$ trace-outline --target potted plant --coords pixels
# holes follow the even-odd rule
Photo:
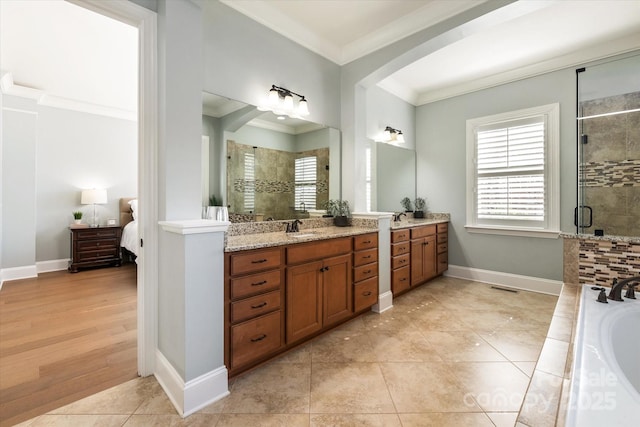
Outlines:
[[[78,211],[75,211],[71,214],[73,214],[75,224],[81,224],[81,220],[83,215],[82,212]]]
[[[406,213],[407,212],[411,212],[413,211],[411,199],[408,197],[404,197],[400,202]]]
[[[415,198],[414,205],[415,205],[414,218],[424,218],[424,211],[426,203],[424,198],[418,197]]]
[[[351,212],[349,202],[346,200],[337,199],[339,200],[330,200],[326,203],[326,207],[327,215],[334,217],[334,225],[343,227],[350,225]]]

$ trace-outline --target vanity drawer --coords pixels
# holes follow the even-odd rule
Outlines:
[[[232,347],[231,362],[232,368],[240,366],[252,361],[260,358],[279,348],[281,344],[281,310],[277,311],[231,327],[231,337]]]
[[[410,255],[409,253],[394,257],[392,257],[391,265],[392,264],[391,268],[393,269],[397,269],[406,266],[408,266],[410,261]]]
[[[434,224],[435,225],[431,225],[416,227],[411,229],[411,239],[414,239],[428,236],[437,234],[436,233],[436,225]]]
[[[230,256],[230,271],[231,275],[235,275],[280,267],[281,263],[281,249],[270,249],[268,250],[263,250],[251,251],[248,253],[235,254]]]
[[[437,274],[440,274],[448,269],[448,254],[446,253],[442,253],[437,255]]]
[[[354,250],[359,251],[364,249],[377,248],[378,244],[378,237],[377,233],[369,233],[369,234],[354,236]]]
[[[391,245],[391,255],[395,257],[396,256],[404,254],[408,254],[410,250],[410,244],[407,240],[407,242],[398,243],[394,244]]]
[[[377,303],[378,293],[378,282],[377,278],[371,278],[354,285],[354,309],[356,313]]]
[[[277,290],[271,292],[259,295],[235,302],[231,304],[231,322],[235,323],[250,319],[274,310],[280,308],[280,298],[281,292]]]
[[[372,264],[368,264],[354,268],[354,282],[358,282],[369,278],[377,276],[378,270],[378,266],[377,262]]]
[[[440,233],[447,233],[448,231],[448,223],[440,223],[438,224],[437,225],[437,232]]]
[[[230,282],[230,293],[231,299],[237,299],[277,289],[280,287],[281,277],[281,270],[275,270],[267,272],[231,279]]]
[[[410,288],[410,267],[408,266],[391,271],[392,279],[392,292],[395,294],[402,292]]]
[[[437,241],[438,243],[447,242],[448,240],[448,233],[438,233],[437,236]]]
[[[404,229],[402,230],[392,231],[391,234],[391,242],[394,243],[408,241],[410,237],[410,233],[408,229]]]
[[[444,243],[438,243],[437,246],[437,252],[438,254],[442,253],[446,253],[448,250],[448,243],[446,242]]]
[[[372,249],[356,252],[354,254],[353,266],[358,266],[374,262],[377,262],[378,258],[378,251],[377,247]]]
[[[295,264],[308,261],[323,259],[342,254],[350,253],[352,249],[352,237],[340,238],[317,241],[308,243],[296,244],[287,247],[287,264]]]

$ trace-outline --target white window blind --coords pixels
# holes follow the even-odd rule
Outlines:
[[[245,211],[253,212],[255,208],[255,157],[254,153],[245,153],[244,156],[244,207]]]
[[[478,218],[485,219],[543,221],[545,214],[545,130],[544,116],[511,122],[507,128],[503,125],[482,127],[477,130],[476,156],[477,174],[476,198],[477,204],[476,210]]]
[[[295,159],[295,208],[299,210],[316,208],[316,193],[317,171],[317,157],[312,156]]]

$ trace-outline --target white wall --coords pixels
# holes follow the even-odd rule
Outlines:
[[[489,115],[559,102],[560,110],[561,230],[569,232],[573,231],[573,211],[576,201],[576,188],[575,77],[575,69],[567,69],[417,107],[417,139],[417,193],[427,197],[430,210],[436,212],[448,212],[452,215],[449,236],[449,262],[454,265],[562,281],[562,239],[553,239],[469,234],[464,227],[466,219],[466,120]]]
[[[93,213],[92,206],[80,205],[80,191],[87,188],[107,188],[108,204],[97,206],[96,210],[102,225],[109,218],[119,219],[118,210],[118,198],[137,196],[137,124],[131,121],[75,111],[38,105],[35,101],[14,96],[4,95],[3,121],[5,125],[3,131],[5,164],[3,168],[4,180],[5,215],[3,222],[4,268],[31,265],[40,262],[68,259],[70,255],[68,226],[73,221],[72,212],[78,209],[84,213],[83,221],[88,221]],[[16,255],[32,245],[34,249],[33,255],[23,254],[18,261]],[[33,207],[25,202],[25,198],[33,198]],[[10,147],[19,148],[20,157],[14,150]]]

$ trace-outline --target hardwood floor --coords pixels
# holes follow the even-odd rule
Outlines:
[[[65,271],[41,274],[38,278],[5,282],[0,293],[0,426],[10,426],[136,377],[137,371],[136,264],[127,264],[121,267],[87,270],[72,274]]]

